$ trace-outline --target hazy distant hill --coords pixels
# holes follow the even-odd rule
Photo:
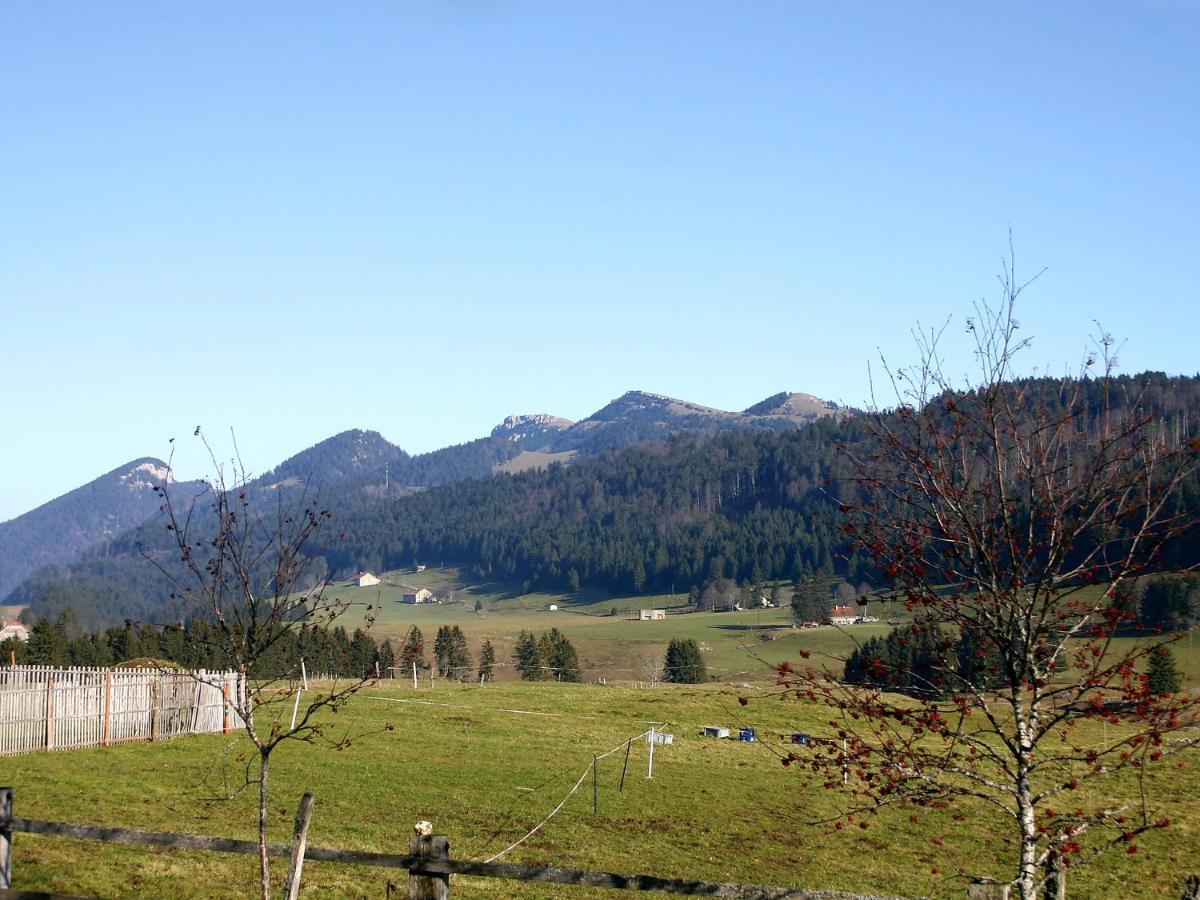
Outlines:
[[[68,493],[14,519],[0,524],[0,598],[5,595],[30,574],[42,566],[70,563],[91,547],[139,525],[157,513],[161,501],[153,490],[155,486],[171,483],[168,467],[162,460],[147,457],[131,461]]]

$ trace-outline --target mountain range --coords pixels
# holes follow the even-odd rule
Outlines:
[[[302,452],[244,486],[251,499],[270,498],[266,510],[295,510],[315,492],[334,523],[304,545],[314,571],[341,580],[361,570],[388,571],[427,561],[456,566],[468,580],[506,586],[515,592],[600,590],[616,596],[654,592],[703,596],[706,586],[794,581],[817,572],[858,583],[879,583],[871,561],[848,548],[838,522],[842,491],[855,492],[851,457],[871,452],[873,434],[866,417],[803,395],[779,394],[736,414],[656,395],[632,391],[578,423],[540,414],[508,417],[485,438],[413,457],[371,431],[346,431]],[[70,609],[85,627],[104,627],[124,621],[174,622],[196,615],[179,595],[168,568],[178,569],[177,549],[160,516],[154,517],[81,551],[76,561],[42,566],[8,594],[9,604],[28,604],[34,617],[54,620]],[[1144,373],[1085,385],[1083,409],[1154,415],[1163,439],[1175,445],[1200,439],[1200,378]],[[1172,544],[1157,562],[1166,570],[1200,565],[1199,530]],[[1041,377],[1023,384],[1043,404],[1062,402],[1062,380]],[[1181,500],[1200,510],[1200,472],[1182,484]],[[150,467],[112,473],[126,492],[156,467]],[[196,495],[190,486],[164,485],[176,509]],[[212,523],[202,497],[193,524],[199,537]]]
[[[547,414],[509,415],[485,437],[424,454],[412,456],[374,431],[350,429],[292,456],[247,485],[253,493],[310,490],[334,497],[343,512],[383,499],[393,499],[434,486],[591,455],[685,433],[703,435],[739,430],[790,431],[826,416],[843,417],[848,411],[809,394],[778,393],[740,412],[730,412],[644,391],[630,391],[579,422]],[[171,486],[174,496],[193,496],[203,490],[202,483],[175,483],[167,462],[147,456],[129,462],[64,495],[0,525],[0,597],[4,597],[37,570],[50,566],[67,566],[91,550],[157,517],[162,502],[153,487]]]

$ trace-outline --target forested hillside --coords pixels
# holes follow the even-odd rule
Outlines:
[[[0,597],[4,596],[29,575],[41,567],[71,562],[87,549],[139,525],[157,512],[160,502],[152,487],[168,482],[168,465],[159,459],[143,458],[127,463],[66,494],[14,519],[0,524]]]
[[[371,506],[340,525],[341,541],[318,548],[334,570],[397,568],[417,560],[466,564],[478,578],[512,581],[530,588],[575,589],[584,584],[617,591],[688,590],[716,577],[755,581],[790,577],[806,564],[817,569],[856,568],[857,560],[837,561],[833,534],[839,470],[838,440],[859,438],[858,424],[826,420],[792,433],[727,433],[708,439],[688,435],[563,466],[446,486],[396,503]]]

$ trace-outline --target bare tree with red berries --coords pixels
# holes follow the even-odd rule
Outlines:
[[[1023,288],[1006,262],[999,305],[980,304],[967,326],[979,372],[964,384],[947,377],[940,342],[946,331],[918,334],[919,363],[912,368],[884,368],[896,399],[895,407],[871,411],[869,441],[846,449],[855,474],[842,496],[843,531],[851,548],[872,561],[912,620],[890,638],[899,655],[858,651],[852,673],[836,658],[780,668],[787,693],[831,707],[836,738],[784,750],[784,762],[813,767],[831,788],[848,790],[847,816],[897,803],[927,807],[976,802],[1001,812],[1020,848],[1010,885],[1021,898],[1035,898],[1048,878],[1116,846],[1135,853],[1138,834],[1169,824],[1151,810],[1143,792],[1123,800],[1124,776],[1198,743],[1180,730],[1192,722],[1197,699],[1190,693],[1152,693],[1145,674],[1153,654],[1180,635],[1137,633],[1124,583],[1161,565],[1162,551],[1196,522],[1196,512],[1179,503],[1181,486],[1197,472],[1198,441],[1168,443],[1154,413],[1132,396],[1117,395],[1112,340],[1102,335],[1078,374],[1058,380],[1018,377],[1013,362],[1029,343],[1020,338],[1013,308]],[[1112,723],[1103,736],[1083,723],[1100,719]],[[1102,782],[1105,789],[1081,792],[1084,783]]]

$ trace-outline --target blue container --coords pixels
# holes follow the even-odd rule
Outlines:
[[[811,741],[811,736],[806,733],[792,733],[792,743],[797,745],[806,746],[810,745]]]
[[[745,742],[752,742],[756,741],[756,729],[752,727],[745,727],[740,729],[739,734],[739,740]]]

